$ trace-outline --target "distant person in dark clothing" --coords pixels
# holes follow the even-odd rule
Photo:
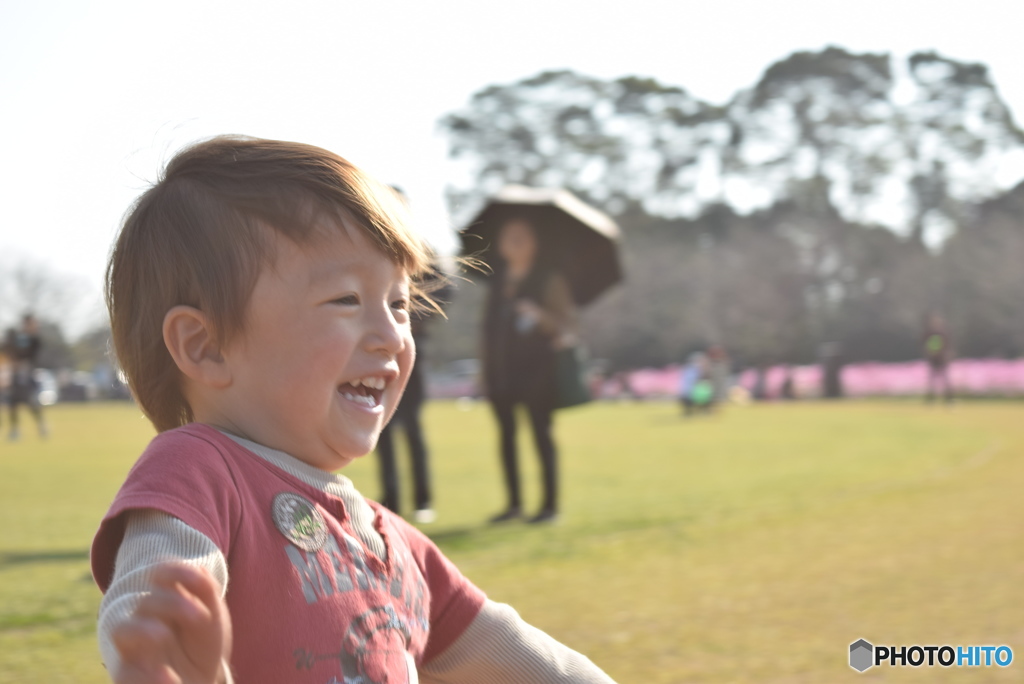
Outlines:
[[[423,343],[426,337],[426,322],[432,311],[421,301],[421,307],[410,315],[411,330],[417,353],[404,394],[392,418],[381,431],[376,448],[379,459],[382,490],[381,504],[400,515],[401,502],[398,471],[395,457],[394,432],[397,425],[404,431],[411,461],[414,490],[414,506],[413,521],[420,523],[431,523],[437,518],[432,504],[429,470],[428,452],[420,419],[421,408],[426,396],[424,374]],[[431,290],[440,283],[436,265],[424,277],[425,289]],[[408,199],[402,189],[393,185],[392,189],[407,205]]]
[[[839,342],[832,341],[823,343],[819,346],[819,354],[822,371],[822,397],[828,399],[838,399],[844,396],[842,380],[842,373],[845,362],[842,347]]]
[[[792,368],[788,366],[785,367],[785,372],[780,389],[780,398],[784,400],[792,400],[796,399],[795,385],[794,380],[794,372]]]
[[[940,384],[943,398],[949,404],[953,399],[952,390],[948,370],[952,357],[952,349],[944,318],[936,314],[932,314],[927,318],[923,342],[925,359],[928,365],[928,376],[925,400],[930,403],[938,393]]]
[[[20,436],[19,429],[18,408],[19,404],[25,404],[34,417],[40,436],[45,438],[48,434],[48,429],[42,414],[42,410],[38,398],[38,388],[34,375],[42,343],[38,328],[38,322],[32,314],[24,314],[20,328],[9,330],[5,342],[5,350],[12,363],[12,374],[8,397],[10,424],[9,441],[16,441]]]
[[[525,219],[510,219],[499,230],[497,247],[501,260],[491,280],[483,331],[483,369],[487,394],[499,425],[501,458],[508,499],[507,508],[490,520],[496,523],[516,519],[523,515],[517,456],[515,409],[522,404],[528,412],[536,449],[540,459],[544,493],[541,509],[530,521],[539,523],[555,520],[558,512],[558,489],[556,445],[552,436],[552,417],[557,400],[555,348],[574,333],[575,310],[568,284],[562,275],[544,265],[534,227]]]
[[[428,457],[428,453],[420,420],[420,412],[426,394],[423,370],[422,343],[425,336],[423,315],[417,313],[412,320],[412,332],[417,351],[417,358],[411,372],[405,391],[392,419],[382,430],[377,443],[383,494],[380,502],[389,509],[400,514],[400,500],[399,481],[395,457],[394,434],[397,425],[404,430],[409,450],[414,487],[414,521],[420,523],[432,523],[437,517],[432,507]]]

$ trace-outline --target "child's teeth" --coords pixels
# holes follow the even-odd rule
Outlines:
[[[373,407],[377,405],[377,403],[374,397],[367,395],[360,395],[347,392],[342,392],[343,397],[354,402],[362,404],[369,407]]]

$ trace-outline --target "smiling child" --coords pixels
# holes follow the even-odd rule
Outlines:
[[[191,146],[172,159],[161,179],[138,199],[126,219],[108,264],[107,295],[116,352],[137,402],[159,432],[129,473],[96,535],[92,550],[93,575],[104,593],[98,628],[103,658],[114,682],[202,682],[351,684],[433,682],[611,682],[594,663],[523,621],[511,607],[490,601],[425,536],[383,507],[368,501],[337,470],[370,452],[401,396],[416,354],[409,325],[415,278],[427,265],[427,252],[407,227],[394,194],[338,156],[310,145],[238,137],[220,137]]]

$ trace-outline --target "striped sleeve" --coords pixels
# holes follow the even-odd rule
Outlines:
[[[211,539],[178,519],[159,511],[148,509],[135,509],[125,513],[125,531],[117,552],[112,580],[102,599],[98,615],[97,634],[101,655],[112,679],[120,668],[120,658],[112,639],[113,630],[132,615],[141,597],[150,591],[152,573],[159,564],[171,560],[181,561],[207,569],[219,584],[221,598],[225,595],[228,579],[228,571],[225,557]],[[224,670],[227,675],[227,684],[231,684],[230,666],[225,661]]]
[[[613,680],[585,656],[571,649],[537,628],[526,623],[511,606],[487,600],[473,621],[453,644],[422,666],[419,673],[421,684],[475,684],[482,681],[491,684],[614,684]]]

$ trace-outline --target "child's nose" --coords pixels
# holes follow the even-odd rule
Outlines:
[[[366,339],[367,346],[372,351],[385,351],[394,356],[402,351],[407,343],[406,325],[398,321],[390,307],[386,307],[372,315],[372,319]]]

